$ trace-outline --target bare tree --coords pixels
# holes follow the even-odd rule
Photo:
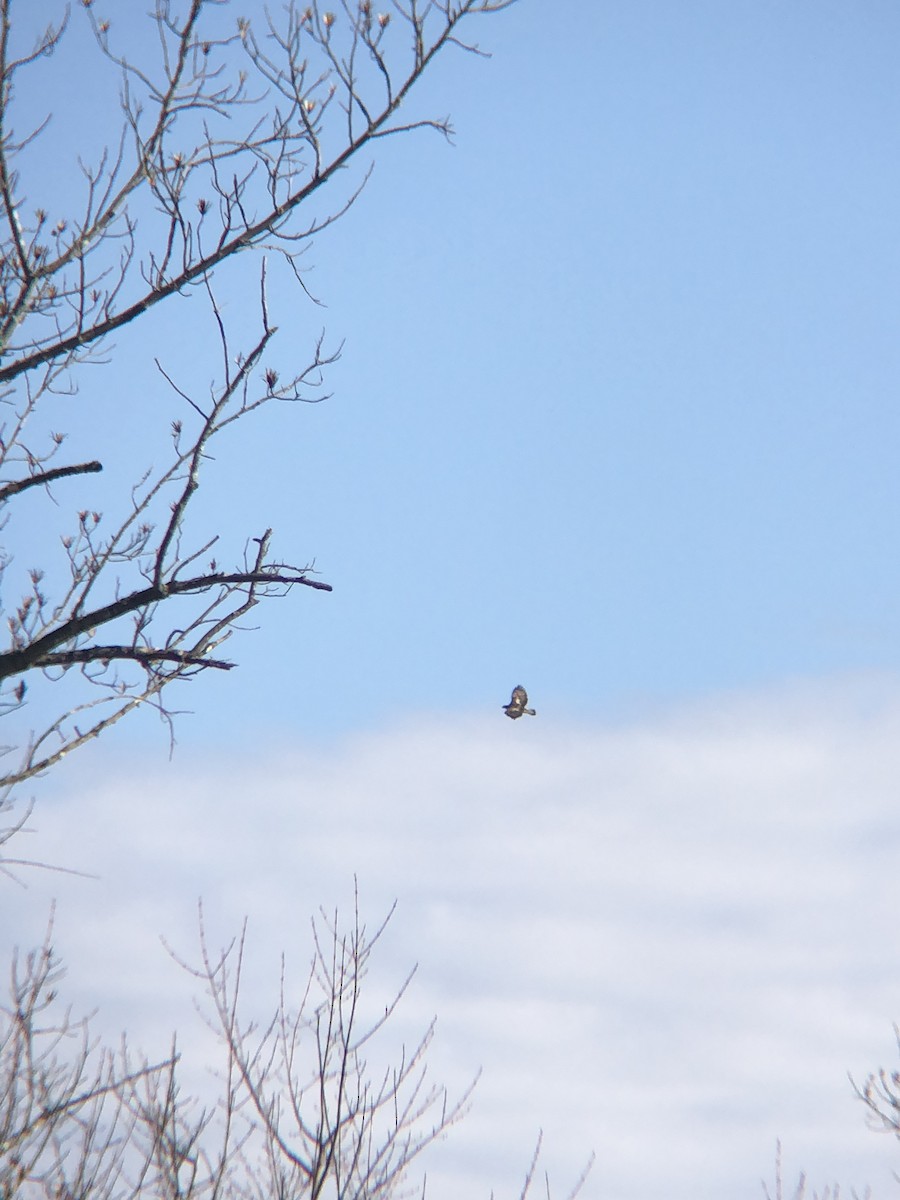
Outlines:
[[[435,1030],[433,1021],[414,1046],[402,1050],[398,1061],[380,1070],[369,1066],[369,1055],[412,981],[411,972],[386,1006],[373,1019],[364,1019],[363,988],[373,951],[391,915],[370,934],[361,922],[357,907],[351,927],[343,930],[336,915],[312,921],[314,956],[299,1005],[289,1004],[283,962],[279,1005],[272,1018],[262,1026],[241,1022],[238,1007],[246,932],[221,955],[211,956],[201,924],[201,963],[191,971],[201,983],[211,1003],[211,1025],[224,1046],[227,1065],[224,1080],[228,1098],[226,1127],[241,1146],[245,1162],[256,1156],[254,1170],[264,1176],[263,1194],[382,1198],[391,1195],[415,1158],[464,1114],[471,1089],[451,1103],[444,1088],[428,1083],[425,1058]]]
[[[890,1132],[900,1139],[900,1071],[881,1068],[871,1073],[861,1085],[857,1084],[851,1075],[850,1081],[856,1095],[864,1104],[872,1126],[875,1130]],[[895,1025],[894,1032],[898,1048],[900,1050],[900,1026]]]
[[[175,1044],[162,1062],[134,1061],[125,1043],[113,1054],[91,1038],[87,1019],[75,1019],[58,999],[62,971],[52,948],[52,920],[43,946],[13,966],[9,1004],[0,1008],[0,1199],[75,1197],[93,1200],[188,1200],[206,1196],[281,1197],[293,1200],[381,1200],[408,1193],[410,1168],[419,1155],[465,1114],[473,1084],[456,1100],[427,1077],[426,1054],[434,1033],[434,1021],[412,1045],[384,1056],[378,1043],[409,987],[412,971],[386,1004],[375,1010],[363,993],[372,955],[392,913],[371,933],[361,923],[357,905],[349,927],[323,913],[312,924],[314,955],[298,1002],[291,1002],[284,961],[279,999],[273,1014],[261,1022],[245,1016],[241,994],[247,929],[220,953],[209,947],[201,908],[199,960],[195,965],[173,956],[197,980],[206,999],[205,1018],[219,1045],[218,1069],[209,1097],[184,1096],[181,1087],[182,1059]],[[519,1197],[525,1200],[535,1179],[540,1140]],[[584,1183],[584,1172],[569,1196],[570,1200]]]
[[[121,1194],[125,1147],[133,1143],[138,1121],[122,1100],[140,1079],[159,1089],[175,1068],[175,1057],[154,1066],[146,1064],[132,1072],[92,1038],[87,1018],[76,1018],[60,1004],[58,990],[62,972],[52,947],[52,919],[43,945],[22,959],[13,958],[9,1004],[0,1008],[0,1197],[6,1200],[21,1196],[108,1197]]]
[[[335,919],[313,921],[314,959],[298,1006],[290,1005],[283,970],[280,1002],[273,1016],[260,1025],[243,1017],[239,1006],[246,932],[221,954],[208,947],[201,911],[199,965],[184,967],[199,980],[209,1003],[209,1021],[221,1048],[221,1068],[212,1100],[205,1106],[181,1093],[177,1047],[163,1062],[133,1064],[126,1046],[114,1055],[90,1040],[87,1020],[75,1021],[67,1010],[56,1016],[60,970],[52,949],[52,926],[42,947],[14,966],[9,1006],[0,1010],[0,1196],[144,1197],[161,1198],[239,1195],[381,1199],[396,1193],[416,1156],[463,1114],[469,1093],[451,1103],[444,1088],[427,1083],[425,1060],[434,1025],[387,1070],[371,1071],[366,1058],[406,991],[409,975],[382,1014],[365,1022],[362,991],[372,952],[387,922],[369,934],[356,916],[348,930]]]
[[[243,616],[264,598],[283,595],[296,587],[329,591],[310,563],[274,554],[271,529],[248,531],[237,559],[213,537],[192,536],[187,518],[213,443],[226,428],[277,400],[303,403],[322,399],[323,372],[340,350],[314,337],[305,361],[282,374],[267,361],[278,330],[268,308],[266,255],[286,267],[302,295],[308,296],[299,258],[313,236],[339,219],[366,182],[346,187],[344,169],[379,139],[426,127],[450,135],[447,120],[405,119],[399,113],[413,86],[445,46],[477,50],[461,36],[473,17],[507,8],[515,0],[394,0],[383,13],[366,0],[342,0],[335,12],[293,1],[257,22],[235,14],[230,0],[155,0],[153,52],[145,37],[129,50],[90,0],[24,43],[35,9],[0,0],[0,404],[0,519],[9,535],[20,506],[36,492],[64,507],[70,481],[103,471],[99,456],[76,462],[65,458],[65,436],[43,411],[48,399],[84,387],[83,368],[109,360],[112,334],[127,330],[157,306],[195,292],[204,297],[219,351],[217,380],[205,396],[190,394],[166,367],[164,346],[155,359],[175,404],[168,464],[148,473],[143,463],[112,514],[88,504],[70,512],[52,563],[0,557],[0,587],[19,598],[7,606],[8,647],[0,653],[0,713],[18,716],[36,694],[29,682],[53,683],[51,716],[4,748],[16,760],[0,778],[0,803],[7,803],[12,787],[42,772],[139,706],[152,705],[170,719],[163,693],[171,682],[234,666],[221,650]],[[97,58],[94,88],[107,68],[118,100],[119,128],[95,162],[73,150],[78,182],[44,197],[33,177],[54,107],[70,101],[54,88],[51,58],[61,51],[76,19],[89,22]],[[225,262],[248,252],[256,279],[258,329],[235,340],[214,287],[216,272]],[[48,112],[31,119],[16,108],[19,84],[38,71]]]
[[[842,1191],[839,1184],[827,1185],[821,1190],[808,1191],[806,1174],[801,1171],[795,1188],[787,1190],[784,1180],[782,1162],[782,1146],[780,1140],[776,1145],[774,1186],[771,1191],[765,1181],[762,1186],[765,1200],[841,1200]],[[849,1200],[871,1200],[871,1192],[867,1186],[861,1193],[852,1188],[847,1195]]]

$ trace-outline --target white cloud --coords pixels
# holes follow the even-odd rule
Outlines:
[[[432,1073],[460,1090],[483,1067],[472,1114],[427,1161],[431,1196],[515,1194],[539,1127],[560,1193],[593,1148],[599,1157],[585,1195],[637,1200],[761,1195],[760,1178],[771,1178],[776,1137],[784,1140],[787,1183],[804,1167],[819,1187],[835,1180],[885,1193],[900,1152],[868,1130],[846,1079],[892,1060],[892,1021],[900,1018],[900,872],[900,686],[865,680],[733,697],[617,727],[560,727],[544,713],[535,722],[425,721],[317,749],[257,749],[200,762],[182,751],[162,769],[116,762],[109,746],[57,776],[36,814],[31,854],[97,872],[100,881],[29,875],[27,892],[4,885],[4,941],[37,939],[50,894],[59,897],[57,945],[69,964],[71,989],[113,1031],[126,1025],[146,1051],[164,1053],[172,1027],[192,1033],[191,984],[165,956],[159,934],[188,955],[196,943],[196,900],[202,894],[214,942],[224,942],[249,915],[248,1002],[267,1012],[275,1001],[278,953],[285,948],[302,974],[309,956],[309,915],[320,905],[350,911],[356,873],[365,917],[377,921],[395,898],[400,906],[375,961],[373,1005],[418,961],[419,974],[397,1020],[397,1036],[411,1037],[439,1014]]]

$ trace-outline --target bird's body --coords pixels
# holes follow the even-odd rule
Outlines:
[[[513,688],[510,702],[506,705],[502,706],[507,716],[513,719],[517,719],[524,714],[535,716],[537,711],[527,707],[528,699],[525,689],[520,685]]]

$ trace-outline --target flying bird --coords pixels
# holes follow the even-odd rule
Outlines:
[[[512,719],[517,719],[524,714],[533,716],[537,714],[534,709],[526,707],[528,700],[527,694],[524,688],[520,684],[513,689],[510,702],[506,705],[502,706],[508,717]]]

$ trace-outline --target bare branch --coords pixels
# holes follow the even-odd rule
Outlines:
[[[331,585],[309,578],[305,569],[288,568],[286,573],[270,570],[225,573],[217,572],[161,584],[154,584],[125,596],[107,605],[71,619],[24,648],[0,654],[0,679],[31,669],[51,665],[49,654],[57,647],[73,640],[93,629],[101,627],[130,613],[145,609],[172,596],[201,592],[228,585],[273,586],[281,585],[289,587],[299,584],[326,591],[332,591]]]
[[[22,52],[11,0],[0,0],[0,478],[0,494],[9,547],[0,557],[8,641],[0,652],[0,715],[36,712],[17,766],[0,779],[6,788],[39,774],[141,706],[152,705],[174,736],[168,684],[235,665],[219,649],[261,599],[284,596],[295,586],[331,591],[293,551],[286,562],[270,557],[271,530],[225,551],[215,529],[194,536],[194,497],[214,462],[214,443],[225,430],[278,401],[311,404],[326,398],[325,373],[340,354],[315,337],[306,366],[273,364],[279,328],[267,294],[269,251],[275,251],[309,299],[301,262],[313,236],[333,226],[362,193],[372,167],[362,156],[383,137],[428,128],[450,135],[449,120],[399,114],[419,79],[446,46],[480,53],[460,36],[469,19],[507,6],[482,0],[396,4],[378,15],[365,0],[341,0],[336,10],[290,0],[278,10],[224,26],[232,0],[158,0],[148,17],[152,37],[122,49],[112,25],[87,1],[72,11],[93,30],[98,60],[86,66],[99,91],[110,66],[120,106],[106,145],[91,162],[80,147],[56,146],[49,114],[59,107],[50,70],[27,94],[47,96],[48,117],[30,115],[24,134],[16,134],[16,82],[23,71],[34,72],[63,44],[67,21],[48,28]],[[12,503],[28,489],[101,470],[100,462],[60,463],[61,434],[48,425],[49,406],[60,393],[76,401],[85,365],[111,361],[110,337],[164,301],[192,293],[202,299],[220,362],[207,394],[197,395],[166,362],[164,350],[152,355],[176,405],[169,453],[158,467],[105,455],[104,505],[64,513],[54,562],[28,562],[14,539],[20,507]],[[216,295],[216,269],[246,251],[259,252],[258,327],[248,331],[245,316],[232,329]],[[39,153],[54,159],[60,181],[48,208],[39,206],[33,163]],[[46,689],[25,684],[32,671],[42,685],[63,682],[61,712],[40,713]],[[124,472],[129,472],[120,502],[107,499]],[[155,404],[147,424],[149,441],[157,430]],[[344,170],[360,159],[354,178]]]
[[[57,479],[80,474],[99,473],[103,468],[99,461],[91,461],[85,463],[56,468],[40,472],[29,477],[0,486],[0,503],[5,501],[31,487],[49,484]]]
[[[167,650],[118,645],[95,645],[88,648],[49,653],[42,656],[39,664],[42,668],[99,662],[105,664],[118,660],[134,661],[146,665],[157,663],[167,663],[225,670],[233,670],[234,663],[193,654],[189,651]]]

